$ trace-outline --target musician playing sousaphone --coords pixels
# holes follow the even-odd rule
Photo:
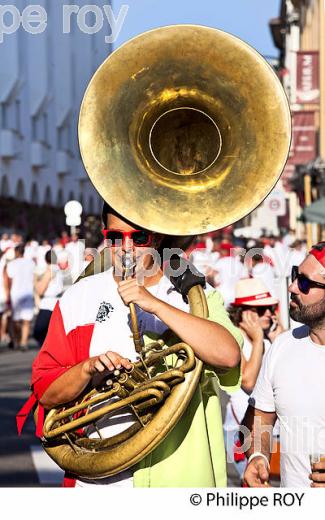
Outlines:
[[[226,465],[219,392],[221,387],[231,391],[239,388],[241,334],[229,319],[218,291],[208,286],[182,257],[163,264],[156,254],[164,251],[168,235],[196,235],[227,226],[253,210],[273,187],[283,168],[290,144],[290,114],[281,86],[272,70],[254,50],[233,36],[210,28],[187,25],[161,28],[136,37],[113,53],[96,72],[85,94],[79,121],[79,140],[82,159],[91,180],[104,200],[103,220],[106,245],[111,257],[111,267],[81,279],[66,291],[54,310],[45,342],[33,364],[32,381],[33,396],[18,418],[20,428],[28,409],[37,401],[37,431],[47,452],[71,477],[65,484],[84,486],[93,484],[146,487],[226,487]],[[259,100],[253,116],[252,97]],[[268,175],[261,175],[261,163]]]
[[[129,369],[137,358],[129,322],[129,303],[138,305],[138,320],[141,332],[145,335],[162,334],[168,327],[182,340],[192,347],[197,357],[210,367],[203,385],[199,387],[184,416],[160,446],[138,465],[109,478],[100,480],[76,479],[76,485],[81,486],[91,483],[124,486],[137,486],[206,487],[226,485],[224,443],[222,434],[220,409],[217,394],[217,381],[212,367],[225,367],[230,369],[237,366],[240,360],[241,335],[231,323],[223,306],[221,296],[211,288],[205,289],[210,313],[210,320],[199,318],[188,313],[188,308],[160,268],[155,274],[145,277],[143,286],[138,285],[136,277],[125,280],[115,272],[123,272],[122,257],[127,251],[132,253],[132,258],[149,271],[153,262],[152,254],[148,254],[148,249],[159,247],[162,236],[131,224],[105,205],[104,219],[107,230],[107,242],[111,241],[113,268],[82,280],[67,290],[54,310],[46,340],[33,365],[32,382],[34,392],[41,405],[48,409],[74,400],[89,384],[94,374],[121,368]],[[128,411],[113,420],[104,433],[109,436],[129,427],[135,420]],[[119,238],[122,242],[122,247],[115,247],[115,242]],[[228,373],[230,387],[234,385]],[[228,377],[224,376],[226,386]]]

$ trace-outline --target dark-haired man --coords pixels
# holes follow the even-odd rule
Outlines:
[[[295,487],[316,486],[325,480],[319,472],[313,471],[311,484],[310,475],[312,471],[310,460],[312,456],[325,453],[325,380],[324,376],[325,358],[325,242],[313,246],[304,262],[292,268],[292,282],[289,288],[291,294],[290,315],[294,320],[305,325],[286,332],[277,337],[266,355],[254,390],[250,399],[250,405],[243,423],[252,432],[246,438],[244,448],[249,461],[243,478],[250,487],[268,486],[270,449],[270,436],[274,422],[278,418],[280,423],[281,453],[281,486],[286,487]]]
[[[205,363],[205,368],[198,386],[186,412],[161,444],[147,457],[136,466],[124,471],[113,477],[98,481],[76,478],[76,486],[85,486],[98,483],[110,486],[167,487],[206,487],[226,485],[226,465],[218,389],[222,385],[235,389],[239,381],[240,344],[242,340],[240,333],[231,323],[223,306],[221,296],[210,287],[206,292],[210,315],[208,320],[191,315],[180,294],[174,291],[170,281],[159,268],[152,270],[153,264],[152,249],[158,249],[162,239],[161,235],[139,228],[121,217],[113,210],[106,206],[104,212],[107,242],[111,250],[113,267],[102,273],[85,278],[67,290],[53,312],[46,340],[33,365],[32,382],[34,396],[46,410],[75,399],[88,385],[94,374],[107,368],[130,367],[130,361],[136,361],[136,355],[129,323],[129,302],[135,303],[139,309],[138,317],[145,340],[161,334],[169,327],[185,342],[192,347],[197,357]],[[147,271],[143,285],[138,285],[136,278],[122,280],[123,257],[126,253]],[[125,429],[136,419],[129,412],[109,426],[105,435],[112,436]],[[218,370],[211,367],[227,367],[226,373],[217,377]]]

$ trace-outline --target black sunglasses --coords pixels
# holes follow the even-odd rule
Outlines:
[[[250,311],[251,310],[257,313],[259,317],[262,317],[268,309],[271,312],[272,316],[275,312],[277,308],[277,305],[270,305],[268,306],[260,306],[248,307]]]
[[[304,294],[308,294],[310,289],[313,288],[320,288],[325,289],[325,284],[320,283],[316,281],[310,279],[306,276],[298,271],[298,266],[294,266],[292,267],[291,278],[291,279],[293,283],[296,279],[297,280],[298,290]]]

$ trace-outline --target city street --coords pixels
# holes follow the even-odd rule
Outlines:
[[[135,485],[144,488],[225,488],[227,515],[234,506],[233,496],[252,500],[255,485],[279,497],[286,488],[325,487],[325,381],[323,377],[325,328],[325,0],[214,1],[102,0],[92,4],[45,0],[34,6],[27,1],[0,6],[0,329],[0,496],[3,510],[20,517],[30,508],[45,512],[30,496],[63,494],[75,503],[75,494],[62,492],[65,473],[57,464],[67,468],[66,485],[107,492],[106,474],[117,472],[108,484],[115,489]],[[16,416],[27,402],[31,409],[19,436]],[[173,336],[193,348],[165,350]],[[203,496],[195,492],[190,497],[191,506],[204,506]],[[190,368],[191,356],[200,361],[201,374]],[[101,375],[102,387],[92,379]],[[33,363],[33,395],[30,387]]]
[[[29,384],[32,362],[38,351],[34,346],[27,352],[13,351],[6,348],[0,348],[0,411],[1,419],[0,442],[0,487],[57,487],[61,485],[63,473],[47,455],[42,448],[40,442],[35,436],[35,427],[32,414],[27,420],[21,436],[17,436],[16,421],[15,416],[29,396]],[[228,464],[228,486],[233,487],[239,486],[239,481],[233,466]],[[223,411],[227,397],[222,393]]]
[[[32,348],[27,352],[13,351],[6,348],[0,348],[0,409],[1,419],[0,442],[0,487],[19,487],[60,486],[63,472],[51,461],[42,448],[39,441],[34,435],[35,429],[32,415],[28,418],[20,438],[18,437],[16,427],[16,414],[29,396],[29,382],[32,362],[37,353],[37,348]]]

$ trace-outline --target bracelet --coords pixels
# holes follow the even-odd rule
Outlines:
[[[270,464],[268,459],[265,454],[264,454],[260,452],[255,452],[248,458],[247,465],[255,458],[258,457],[262,457],[266,462],[268,470],[270,470]]]

